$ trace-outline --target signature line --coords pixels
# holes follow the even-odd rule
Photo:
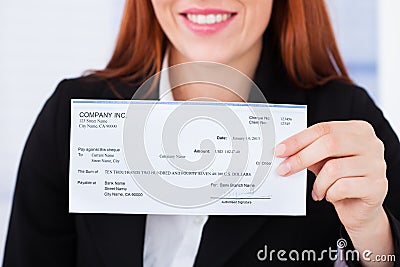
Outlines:
[[[260,197],[248,198],[240,197],[236,198],[228,197],[211,197],[211,199],[229,199],[233,200],[238,199],[248,199],[263,200],[267,200],[272,198],[270,197]]]

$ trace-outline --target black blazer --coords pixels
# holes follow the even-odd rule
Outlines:
[[[105,82],[91,76],[61,82],[40,113],[28,139],[20,164],[5,252],[4,267],[31,266],[123,267],[141,266],[146,215],[84,214],[68,214],[68,182],[70,115],[70,99],[76,98],[107,99],[117,99],[110,86],[127,99],[131,97],[136,88],[120,81]],[[326,201],[314,202],[311,197],[311,191],[315,176],[308,172],[307,216],[299,217],[273,216],[210,216],[205,226],[195,265],[211,267],[224,266],[332,266],[332,262],[325,256],[325,261],[311,262],[280,262],[258,261],[256,253],[267,244],[269,250],[313,249],[319,251],[330,248],[335,249],[338,238],[347,236],[332,205]],[[360,119],[370,122],[385,145],[385,156],[388,166],[389,192],[385,202],[385,207],[389,216],[395,242],[397,257],[399,259],[400,222],[395,217],[400,218],[400,144],[393,130],[365,91],[361,88],[338,81],[333,81],[311,90],[299,89],[289,82],[281,66],[271,66],[263,56],[258,67],[255,80],[270,103],[308,104],[308,125],[324,121]]]

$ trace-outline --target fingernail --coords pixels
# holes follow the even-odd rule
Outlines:
[[[291,169],[289,163],[283,163],[279,165],[276,171],[278,175],[283,176],[289,173]]]
[[[284,153],[286,149],[286,145],[284,144],[280,144],[278,145],[277,145],[274,151],[275,156],[279,156],[278,157],[284,154]]]
[[[312,198],[314,201],[318,201],[318,198],[314,191],[311,192]]]

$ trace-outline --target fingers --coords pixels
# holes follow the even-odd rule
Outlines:
[[[322,168],[328,160],[330,160],[333,158],[328,158],[326,159],[325,159],[315,164],[308,167],[308,171],[309,170],[315,174],[315,176],[317,176]]]
[[[326,200],[334,204],[336,202],[346,199],[362,199],[372,206],[377,204],[383,202],[383,199],[386,194],[388,186],[388,182],[387,179],[367,179],[364,177],[356,177],[352,178],[346,178],[338,179],[328,190],[326,194]]]
[[[366,166],[364,157],[359,156],[354,157],[338,158],[327,161],[324,165],[321,170],[318,174],[314,183],[312,193],[313,199],[317,201],[322,200],[325,196],[328,189],[339,179],[346,177],[364,177],[368,175],[370,166]]]
[[[343,122],[327,122],[317,124],[287,139],[279,144],[276,148],[275,153],[277,157],[287,157],[287,159],[281,163],[276,172],[282,176],[288,176],[306,168],[313,166],[317,163],[325,160],[330,157],[344,157],[375,153],[376,158],[383,156],[383,146],[381,141],[377,138],[373,129],[369,123],[362,121],[347,121]]]
[[[275,152],[276,157],[286,157],[291,155],[299,151],[307,146],[319,138],[327,134],[332,130],[328,123],[319,123],[321,124],[316,124],[293,136],[283,141],[276,147]]]
[[[367,147],[357,145],[360,141],[360,137],[354,135],[342,133],[336,133],[334,134],[324,135],[297,153],[284,160],[277,169],[277,173],[282,176],[288,176],[311,166],[325,159],[332,157],[343,157],[360,155],[368,149]]]
[[[287,157],[292,155],[298,152],[317,140],[323,136],[336,133],[345,133],[357,135],[370,135],[375,136],[374,130],[370,124],[364,121],[336,121],[332,122],[325,122],[316,124],[293,136],[283,141],[276,147],[275,152],[275,156],[280,157]]]

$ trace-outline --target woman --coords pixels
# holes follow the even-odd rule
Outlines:
[[[391,127],[365,91],[352,84],[340,57],[323,1],[289,0],[226,1],[140,0],[127,0],[123,19],[115,51],[106,69],[89,76],[61,82],[41,112],[27,142],[20,166],[5,254],[4,266],[140,266],[275,266],[298,265],[333,266],[333,259],[326,256],[314,261],[283,261],[274,256],[263,261],[259,250],[265,248],[303,251],[311,248],[319,254],[329,248],[336,249],[337,239],[344,238],[348,241],[347,250],[353,246],[360,251],[370,250],[369,258],[379,255],[399,254],[400,231],[398,198],[400,189],[400,144]],[[190,61],[212,61],[226,64],[239,70],[255,80],[269,102],[308,105],[308,129],[284,141],[276,147],[275,156],[286,158],[277,170],[278,175],[287,176],[306,168],[311,171],[308,175],[307,217],[264,216],[210,216],[193,230],[199,233],[188,242],[182,241],[186,233],[174,226],[174,222],[180,223],[188,217],[176,217],[172,221],[164,216],[94,214],[68,214],[68,183],[70,98],[130,98],[142,82],[161,69],[165,55],[169,66]],[[235,101],[219,91],[201,87],[188,90],[184,87],[173,90],[173,99],[180,100],[207,97]],[[373,262],[362,256],[358,262],[347,260],[348,264],[362,264],[366,266],[391,266],[394,262]],[[175,242],[164,242],[175,235],[183,236]],[[167,229],[158,232],[166,237],[157,235],[157,229]],[[188,247],[191,251],[180,253]]]

